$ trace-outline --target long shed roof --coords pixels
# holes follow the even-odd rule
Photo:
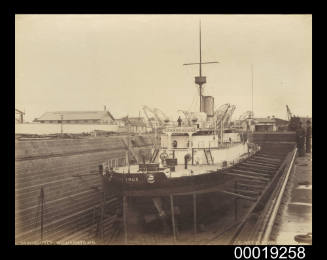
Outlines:
[[[58,111],[54,112],[47,112],[42,115],[42,116],[38,118],[38,121],[42,121],[61,120],[61,115],[63,116],[63,120],[99,120],[104,119],[109,117],[111,120],[115,120],[114,118],[109,111]]]

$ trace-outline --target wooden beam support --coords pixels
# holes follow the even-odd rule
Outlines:
[[[227,191],[218,191],[225,194],[230,195],[236,198],[248,200],[252,201],[256,201],[257,200],[256,198],[247,196],[240,194]]]
[[[175,224],[174,211],[173,196],[174,195],[170,194],[171,210],[172,225],[173,235],[173,240],[175,244],[176,242],[176,229]]]
[[[128,235],[127,232],[127,214],[126,216],[127,212],[127,197],[125,196],[123,196],[123,216],[124,232],[124,241],[126,245],[128,243],[127,236]]]
[[[100,228],[100,232],[102,242],[104,238],[104,215],[105,199],[105,193],[103,190],[102,195],[101,210],[101,217],[100,222],[101,220]]]
[[[194,235],[198,234],[197,233],[197,202],[196,193],[193,193],[193,208],[194,224]]]

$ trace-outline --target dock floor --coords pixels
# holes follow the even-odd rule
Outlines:
[[[289,181],[289,183],[285,194],[280,217],[277,221],[276,236],[276,244],[293,245],[303,244],[299,243],[294,239],[296,235],[305,235],[312,232],[312,153],[306,153],[305,157],[297,157],[294,166],[294,173]]]

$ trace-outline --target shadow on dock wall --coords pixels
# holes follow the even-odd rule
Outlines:
[[[259,144],[267,142],[274,142],[278,143],[285,142],[295,143],[296,141],[296,133],[294,132],[252,132],[254,133],[249,133],[249,141],[255,143]]]
[[[68,238],[93,239],[97,233],[99,216],[102,198],[102,187],[101,178],[98,172],[98,165],[109,159],[126,159],[126,146],[120,137],[106,137],[103,138],[67,139],[45,140],[16,141],[15,146],[15,236],[16,244],[40,241],[42,232],[43,240],[55,241],[64,240]],[[134,137],[134,146],[150,151],[152,147],[152,140],[150,136]],[[114,203],[115,194],[107,194],[108,203]]]

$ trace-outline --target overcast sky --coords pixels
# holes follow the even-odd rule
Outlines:
[[[286,103],[295,115],[311,116],[312,110],[312,15],[306,15],[16,15],[15,49],[16,83],[16,108],[26,111],[26,119],[30,121],[47,111],[74,110],[102,110],[105,104],[114,117],[118,118],[126,115],[137,116],[143,105],[159,108],[169,116],[176,117],[178,109],[199,110],[198,89],[194,82],[194,76],[198,76],[198,66],[183,66],[182,63],[199,62],[199,19],[202,25],[202,51],[203,61],[219,61],[219,64],[204,65],[203,74],[208,77],[204,89],[204,94],[214,96],[216,106],[228,103],[237,105],[233,119],[247,110],[251,110],[251,63],[254,69],[254,112],[256,117],[274,116],[286,119]]]

